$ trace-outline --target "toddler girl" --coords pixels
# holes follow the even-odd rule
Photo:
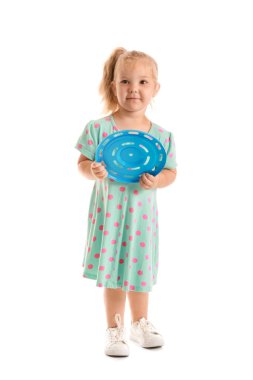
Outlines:
[[[104,300],[108,326],[106,332],[105,354],[112,356],[128,356],[129,348],[125,337],[124,322],[125,301],[127,295],[131,311],[131,327],[130,338],[143,347],[159,347],[164,344],[164,340],[153,324],[148,319],[148,295],[157,280],[158,262],[158,212],[156,198],[156,190],[171,184],[176,179],[176,163],[174,139],[172,133],[152,122],[145,115],[146,109],[159,90],[157,63],[151,56],[139,51],[127,51],[122,48],[116,48],[105,63],[100,89],[104,102],[107,116],[99,119],[88,122],[77,142],[76,147],[81,154],[77,163],[81,173],[88,179],[95,181],[90,201],[87,237],[83,262],[84,270],[84,277],[96,280],[96,286],[104,288]],[[119,131],[128,129],[142,131],[150,134],[160,141],[164,147],[167,154],[165,166],[161,172],[155,176],[144,172],[138,183],[121,183],[109,178],[105,165],[94,161],[96,149],[102,140],[110,134]]]

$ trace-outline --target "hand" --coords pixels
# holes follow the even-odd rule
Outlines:
[[[158,187],[158,175],[154,176],[148,173],[144,173],[140,178],[140,186],[145,189],[154,189]]]
[[[105,167],[102,163],[93,161],[90,168],[91,168],[91,171],[94,176],[99,179],[103,179],[107,177],[108,176],[108,172],[106,171]]]

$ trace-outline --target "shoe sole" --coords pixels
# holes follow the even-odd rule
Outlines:
[[[152,348],[150,349],[155,348],[159,348],[163,346],[164,345],[164,341],[163,343],[159,345],[155,345],[141,344],[138,340],[138,339],[133,336],[130,336],[130,340],[131,340],[143,348],[148,348],[146,349]]]

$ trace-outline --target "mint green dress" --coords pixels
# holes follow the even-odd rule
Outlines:
[[[159,233],[158,212],[156,196],[158,190],[154,189],[147,190],[141,188],[139,183],[123,183],[117,182],[107,177],[103,180],[98,179],[94,181],[94,185],[90,200],[87,225],[87,234],[84,252],[83,265],[83,276],[95,280],[98,287],[115,288],[121,288],[126,291],[149,292],[157,281],[159,250]],[[95,152],[100,142],[109,135],[119,130],[116,125],[112,116],[108,116],[97,120],[92,120],[85,127],[75,146],[82,154],[91,160],[95,162]],[[167,154],[167,158],[164,168],[176,169],[176,159],[174,138],[172,133],[153,123],[148,133],[159,140],[164,147]]]

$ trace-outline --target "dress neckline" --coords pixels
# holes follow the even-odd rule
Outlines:
[[[113,116],[111,114],[110,117],[114,125],[114,129],[115,127],[118,131],[122,131],[127,130],[129,129],[120,129],[116,124]],[[141,131],[143,130],[136,129],[136,131],[140,131],[144,133],[150,133],[150,131],[151,131],[153,127],[153,123],[151,121],[150,123],[151,125],[149,131],[145,132],[147,131]]]

